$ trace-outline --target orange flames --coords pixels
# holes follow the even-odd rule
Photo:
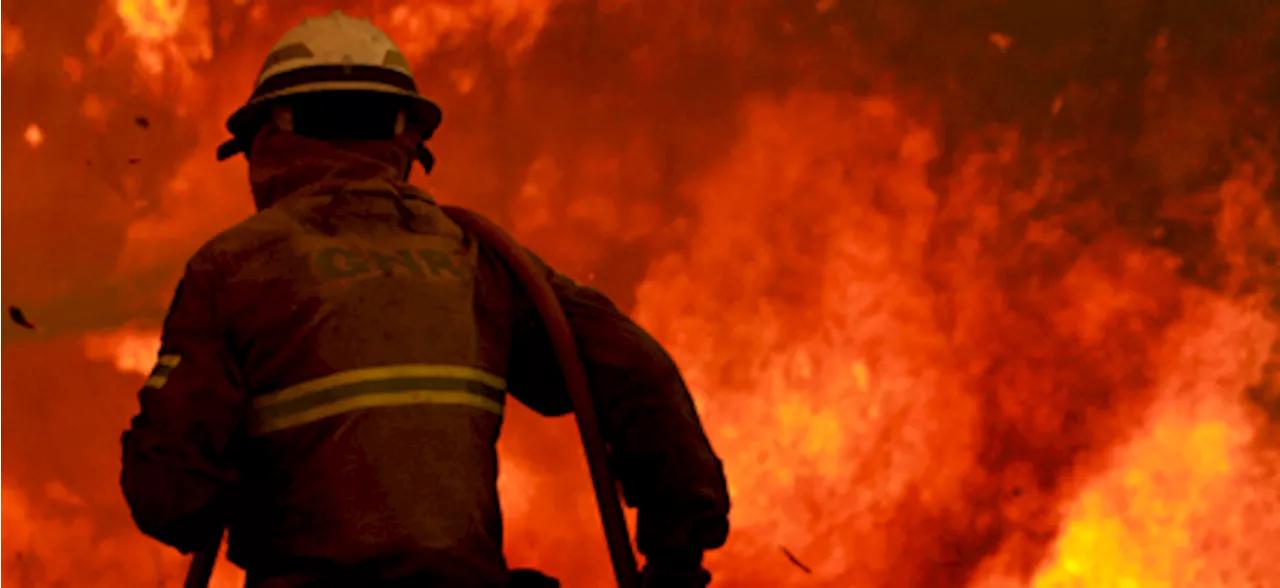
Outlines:
[[[85,354],[89,359],[109,361],[120,372],[142,375],[150,374],[160,350],[159,332],[155,330],[138,330],[127,328],[118,331],[92,334],[85,337]]]
[[[844,2],[719,4],[497,1],[375,2],[359,9],[398,39],[447,117],[435,145],[442,163],[427,185],[442,201],[469,204],[497,217],[562,270],[605,290],[665,343],[683,368],[733,487],[733,532],[728,546],[709,557],[719,587],[1179,588],[1280,587],[1280,475],[1277,293],[1276,122],[1263,88],[1280,76],[1256,48],[1274,42],[1278,13],[1238,0],[1211,18],[1095,7],[1097,14],[976,11],[958,15],[905,0],[880,13]],[[6,15],[3,22],[7,118],[5,141],[25,146],[6,159],[5,177],[10,296],[48,303],[28,309],[49,340],[5,339],[4,586],[129,586],[179,581],[183,560],[140,536],[129,524],[116,487],[118,438],[158,350],[159,321],[184,258],[208,237],[251,211],[242,164],[212,162],[223,119],[244,97],[265,50],[295,20],[336,6],[233,0],[114,0],[98,14],[66,25],[77,37],[43,41],[55,14]],[[511,564],[543,568],[573,586],[607,586],[608,569],[580,450],[570,422],[538,420],[516,407],[504,432],[500,483]],[[77,228],[55,239],[35,227],[66,223],[69,208]],[[243,576],[224,562],[215,583],[234,586]]]
[[[1276,465],[1274,449],[1255,455],[1259,416],[1241,405],[1231,392],[1243,390],[1257,375],[1263,359],[1261,347],[1237,344],[1274,340],[1275,328],[1250,311],[1203,299],[1181,329],[1183,338],[1164,351],[1163,365],[1170,366],[1158,385],[1160,396],[1128,445],[1119,449],[1110,470],[1089,481],[1069,507],[1051,559],[1042,564],[1033,584],[1034,588],[1102,586],[1185,586],[1214,587],[1264,585],[1280,577],[1280,564],[1260,558],[1256,546],[1274,542],[1280,533],[1276,526],[1274,476],[1263,469]]]
[[[166,40],[173,36],[181,29],[188,6],[187,0],[116,0],[114,9],[125,25],[127,32],[135,39],[142,42],[154,42]]]

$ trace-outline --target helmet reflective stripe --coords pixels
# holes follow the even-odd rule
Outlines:
[[[263,97],[317,92],[335,89],[363,89],[375,92],[417,96],[416,85],[411,77],[379,67],[363,66],[314,66],[284,72],[268,78],[255,90],[253,100],[262,99]],[[339,84],[346,84],[353,87],[335,87]]]
[[[291,95],[339,91],[363,91],[403,96],[408,99],[409,109],[427,139],[439,124],[440,112],[437,106],[419,95],[407,60],[387,35],[367,20],[348,17],[339,11],[322,17],[307,19],[284,35],[264,61],[249,102],[230,117],[226,127],[236,137],[219,148],[218,159],[225,159],[243,151],[263,120],[263,109],[269,101]]]

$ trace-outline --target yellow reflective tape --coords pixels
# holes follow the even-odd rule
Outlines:
[[[144,387],[159,389],[165,386],[167,382],[167,376],[163,375],[156,375],[151,377],[145,382]]]
[[[470,367],[417,364],[406,364],[349,370],[308,381],[253,399],[254,408],[264,408],[299,398],[334,387],[368,381],[402,378],[450,378],[472,380],[498,390],[506,390],[506,381],[502,378],[475,368]]]
[[[158,365],[173,368],[178,366],[181,360],[181,356],[176,354],[166,354],[160,356],[157,362]]]
[[[290,413],[274,418],[263,419],[253,423],[251,428],[253,434],[259,435],[303,425],[325,418],[360,409],[425,404],[461,405],[481,409],[501,415],[503,411],[502,405],[489,399],[481,397],[469,392],[424,390],[418,391],[377,394],[364,394],[317,406],[308,410]]]

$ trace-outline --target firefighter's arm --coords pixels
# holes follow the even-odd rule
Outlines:
[[[242,426],[248,399],[226,350],[224,330],[218,319],[215,291],[220,280],[212,266],[193,260],[178,286],[163,329],[161,351],[155,368],[139,394],[141,409],[123,436],[123,467],[121,483],[135,522],[144,533],[186,553],[215,546],[227,521],[227,507],[239,475],[233,447],[242,436]]]
[[[548,275],[575,334],[611,454],[613,470],[621,482],[627,503],[638,509],[637,544],[651,565],[669,563],[675,567],[697,567],[703,551],[720,547],[727,538],[729,499],[722,467],[705,434],[691,398],[677,366],[661,345],[600,293],[549,270]],[[546,335],[534,314],[517,329],[510,381],[514,396],[544,414],[563,414],[572,410],[557,370],[545,368],[557,365],[546,341]]]

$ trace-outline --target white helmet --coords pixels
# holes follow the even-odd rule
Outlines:
[[[221,161],[244,151],[263,120],[263,110],[272,100],[291,95],[337,91],[362,91],[403,96],[410,99],[410,111],[427,139],[440,124],[441,112],[437,105],[419,95],[408,63],[399,49],[387,35],[367,20],[354,18],[336,11],[326,16],[307,19],[284,35],[266,58],[249,101],[228,119],[227,128],[235,137],[218,148],[218,156]]]

